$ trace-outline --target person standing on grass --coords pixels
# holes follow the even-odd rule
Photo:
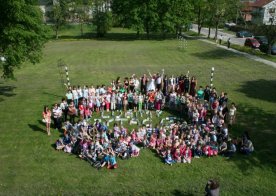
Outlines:
[[[231,38],[229,37],[227,41],[227,47],[230,48],[230,42]]]
[[[48,135],[51,135],[50,131],[51,119],[51,110],[47,107],[49,106],[44,106],[44,109],[42,114],[43,116],[43,120],[46,124],[46,130]]]
[[[65,123],[67,120],[68,108],[68,104],[65,98],[62,98],[62,102],[60,103],[60,107],[62,111],[64,119],[63,117],[63,120]]]
[[[60,130],[62,125],[61,119],[62,115],[62,111],[60,107],[59,107],[57,103],[55,103],[53,110],[54,125],[55,129]]]
[[[222,35],[219,35],[219,43],[221,46],[223,37]]]
[[[184,92],[187,93],[189,92],[190,84],[190,79],[188,75],[189,74],[185,75],[184,80]]]
[[[150,78],[147,84],[147,92],[151,91],[155,91],[156,87],[155,85],[155,81],[156,77],[154,73],[154,75],[151,75],[150,71],[149,74]]]
[[[66,99],[68,104],[70,104],[70,103],[73,99],[73,94],[71,90],[68,90],[66,94]]]
[[[228,122],[231,127],[235,121],[236,114],[236,110],[237,110],[234,102],[232,102],[230,108],[229,109],[228,118]]]
[[[77,106],[78,106],[78,99],[79,99],[77,90],[75,86],[73,86],[73,90],[72,90],[74,105]]]
[[[144,94],[146,94],[147,91],[147,87],[148,79],[146,75],[147,74],[143,74],[143,75],[140,80],[141,82],[140,81],[141,86],[140,84],[141,90],[141,92]]]
[[[72,100],[68,107],[68,111],[69,119],[70,123],[74,125],[75,123],[75,118],[77,111],[76,109],[73,101]]]
[[[205,188],[206,196],[219,196],[219,183],[215,180],[209,180],[206,185]]]
[[[190,90],[189,94],[193,96],[194,97],[196,93],[197,81],[194,75],[191,79],[190,84]]]

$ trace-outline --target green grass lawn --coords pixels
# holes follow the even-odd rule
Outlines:
[[[219,180],[221,185],[221,195],[271,195],[275,194],[276,177],[275,172],[276,156],[275,152],[276,126],[276,69],[245,58],[239,55],[220,49],[213,45],[195,40],[188,40],[188,48],[184,50],[177,49],[178,41],[174,40],[133,40],[119,41],[106,39],[102,40],[51,41],[45,47],[42,62],[36,65],[24,64],[22,69],[16,71],[17,81],[0,81],[0,132],[0,195],[78,195],[82,194],[93,195],[203,195],[205,184],[209,178],[215,178]],[[59,101],[64,94],[64,90],[61,85],[57,65],[59,58],[68,64],[70,77],[72,84],[107,84],[118,76],[128,76],[135,72],[138,76],[147,71],[156,72],[164,68],[167,74],[177,74],[189,72],[197,77],[200,85],[205,85],[209,83],[210,71],[211,67],[215,67],[214,84],[219,91],[224,90],[229,94],[230,100],[236,102],[238,109],[237,123],[231,131],[231,135],[240,136],[244,130],[249,131],[255,147],[255,151],[252,156],[237,155],[233,158],[228,160],[222,157],[193,159],[192,165],[178,164],[171,167],[166,165],[151,150],[142,150],[140,157],[124,161],[119,160],[119,169],[112,171],[104,169],[98,171],[90,166],[87,162],[79,160],[76,156],[55,151],[53,144],[60,134],[55,131],[49,138],[44,131],[44,125],[40,123],[43,105]]]

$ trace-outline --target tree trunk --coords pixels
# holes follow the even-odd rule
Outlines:
[[[81,30],[81,36],[83,36],[83,23],[82,21],[80,25],[82,26],[80,26]]]
[[[200,35],[202,26],[201,17],[201,8],[199,5],[198,12],[198,16],[197,14],[198,19],[197,17],[198,29],[198,35]]]
[[[209,25],[208,30],[208,34],[207,38],[210,38],[211,28]]]
[[[214,38],[216,41],[218,32],[218,27],[219,23],[217,21],[215,24],[215,34]]]
[[[150,34],[149,25],[147,22],[146,27],[147,40],[148,38],[149,40],[149,32]]]
[[[138,28],[136,34],[137,38],[140,38],[140,30]]]
[[[58,32],[59,28],[60,27],[56,26],[55,31],[55,38],[58,39]]]
[[[271,55],[272,45],[270,42],[268,45],[267,54],[270,55]]]
[[[198,25],[198,35],[200,35],[202,26],[200,25]]]

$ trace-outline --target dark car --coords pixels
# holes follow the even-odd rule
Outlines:
[[[236,36],[239,37],[243,38],[246,37],[253,37],[253,34],[247,31],[240,31],[236,33]]]
[[[266,53],[267,53],[268,49],[268,44],[261,44],[259,49],[263,52]],[[271,53],[272,55],[276,55],[276,43],[274,43],[271,48]]]
[[[252,48],[259,48],[260,47],[260,43],[254,38],[246,38],[245,43],[244,45]]]
[[[267,37],[263,36],[254,36],[254,37],[261,45],[264,44],[268,44],[268,42]]]

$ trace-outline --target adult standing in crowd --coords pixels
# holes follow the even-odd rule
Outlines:
[[[73,94],[71,90],[68,90],[66,94],[67,103],[70,104],[71,101],[73,101]]]
[[[189,93],[190,83],[190,79],[188,75],[189,74],[185,75],[184,80],[184,91],[185,93]]]
[[[51,119],[51,110],[47,107],[49,106],[44,106],[44,109],[42,114],[43,116],[43,120],[46,124],[46,131],[48,135],[52,134],[50,133]]]
[[[76,109],[73,101],[72,100],[68,107],[68,110],[69,120],[71,124],[75,124],[75,118],[77,111]]]
[[[190,86],[190,95],[192,95],[194,97],[196,93],[197,81],[194,75],[191,79]]]
[[[141,91],[144,95],[146,93],[147,89],[148,78],[147,78],[146,74],[143,74],[142,78],[141,76],[141,83],[140,81],[141,87]]]
[[[161,90],[163,77],[164,73],[164,69],[162,69],[162,74],[161,75],[158,73],[157,72],[156,79],[156,87],[157,91]]]
[[[149,71],[150,79],[148,83],[147,89],[148,93],[150,91],[155,91],[156,87],[155,86],[155,75],[151,75],[151,74]]]
[[[57,103],[55,103],[55,104],[52,111],[53,111],[54,127],[55,129],[60,130],[62,126],[62,121],[61,119],[62,115],[62,111],[60,107],[59,107]]]
[[[68,104],[65,98],[62,98],[62,100],[60,106],[60,107],[62,111],[63,117],[63,121],[66,122],[67,120],[68,108]]]

